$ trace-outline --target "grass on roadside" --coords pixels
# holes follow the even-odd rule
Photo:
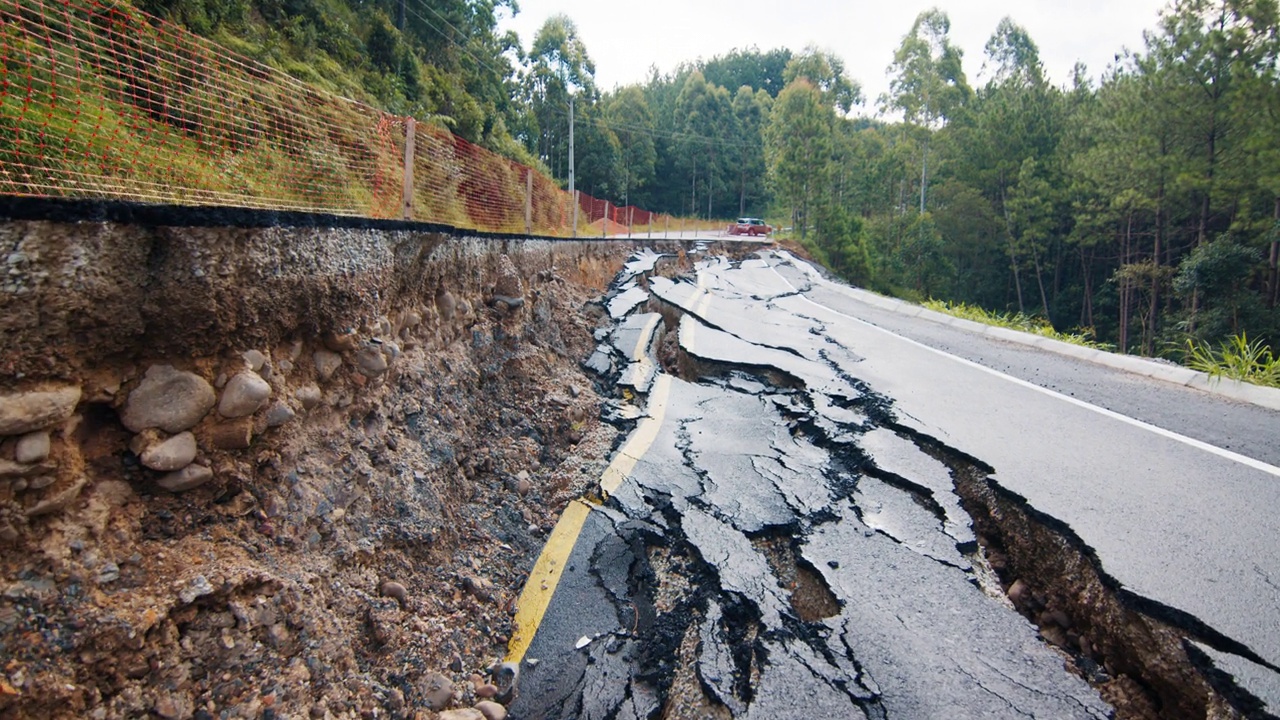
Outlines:
[[[1269,346],[1258,340],[1249,341],[1246,334],[1242,333],[1224,342],[1216,349],[1207,343],[1201,344],[1189,339],[1187,343],[1186,365],[1192,369],[1205,373],[1214,378],[1226,378],[1268,387],[1280,387],[1280,356],[1275,355]]]
[[[959,302],[954,303],[940,300],[927,300],[921,304],[929,309],[976,322],[1034,334],[1081,346],[1104,350],[1114,350],[1113,346],[1095,341],[1093,331],[1089,329],[1079,329],[1074,333],[1066,333],[1055,330],[1048,320],[1040,317],[1027,315],[1023,313],[996,313],[977,306]]]

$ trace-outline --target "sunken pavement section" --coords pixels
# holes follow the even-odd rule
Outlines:
[[[693,277],[675,277],[661,255],[644,251],[632,257],[602,302],[614,325],[596,332],[599,345],[585,365],[616,385],[619,393],[603,414],[625,434],[598,492],[571,506],[577,535],[560,538],[565,557],[539,559],[520,604],[542,595],[546,613],[516,630],[509,659],[521,665],[520,693],[510,710],[518,718],[1055,717],[1267,717],[1265,701],[1238,686],[1248,675],[1272,683],[1274,669],[1244,647],[1185,615],[1156,612],[1109,577],[1068,526],[1042,514],[995,481],[993,469],[919,430],[890,397],[859,379],[859,349],[831,332],[832,318],[799,309],[804,290],[826,280],[787,253],[767,252],[740,262],[706,256]]]

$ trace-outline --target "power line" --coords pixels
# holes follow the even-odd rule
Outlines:
[[[662,138],[677,141],[686,141],[711,146],[743,148],[754,148],[757,144],[745,141],[734,141],[678,131],[666,131],[657,129],[612,122],[601,118],[589,118],[596,126],[616,130],[621,130],[646,135],[652,138]],[[413,16],[434,30],[447,42],[453,45],[470,57],[479,65],[499,77],[507,78],[507,73],[500,72],[489,63],[481,59],[454,37],[468,37],[438,11],[425,2],[420,5],[437,17],[439,21],[453,31],[456,35],[451,35],[410,6],[408,10]],[[569,111],[552,106],[548,112],[567,119]]]
[[[434,30],[447,42],[453,45],[470,57],[480,66],[497,76],[505,79],[509,73],[499,71],[487,62],[476,55],[465,45],[446,32],[433,22],[409,6],[408,11],[416,18]],[[459,37],[466,38],[469,36],[461,31],[436,10],[424,2],[422,6],[435,15]]]

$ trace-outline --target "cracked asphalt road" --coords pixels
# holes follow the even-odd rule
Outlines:
[[[626,391],[605,416],[632,431],[601,482],[600,496],[571,506],[529,578],[509,659],[523,664],[514,718],[1108,717],[1114,710],[1085,679],[1103,684],[1120,663],[1098,663],[1080,626],[1069,642],[1045,642],[1054,633],[1025,619],[1005,595],[1018,595],[994,570],[957,485],[971,474],[1028,509],[1098,565],[1110,588],[1126,601],[1186,631],[1199,665],[1227,673],[1263,711],[1280,706],[1280,595],[1269,579],[1280,575],[1280,547],[1271,518],[1280,472],[1265,462],[1218,451],[955,358],[861,321],[856,303],[804,264],[785,254],[767,252],[739,263],[715,256],[700,262],[695,276],[673,280],[653,275],[658,256],[642,252],[621,272],[604,304],[616,323],[586,365]]]

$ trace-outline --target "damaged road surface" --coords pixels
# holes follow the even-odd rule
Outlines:
[[[766,252],[741,262],[709,257],[689,277],[663,278],[661,259],[642,252],[620,274],[603,304],[612,321],[587,365],[618,390],[605,418],[628,431],[593,495],[569,504],[530,575],[520,600],[508,660],[520,666],[519,694],[510,709],[515,718],[1269,717],[1280,707],[1280,551],[1273,508],[1280,506],[1280,469],[1075,401],[899,337],[856,319],[856,303],[807,265],[785,253]]]

